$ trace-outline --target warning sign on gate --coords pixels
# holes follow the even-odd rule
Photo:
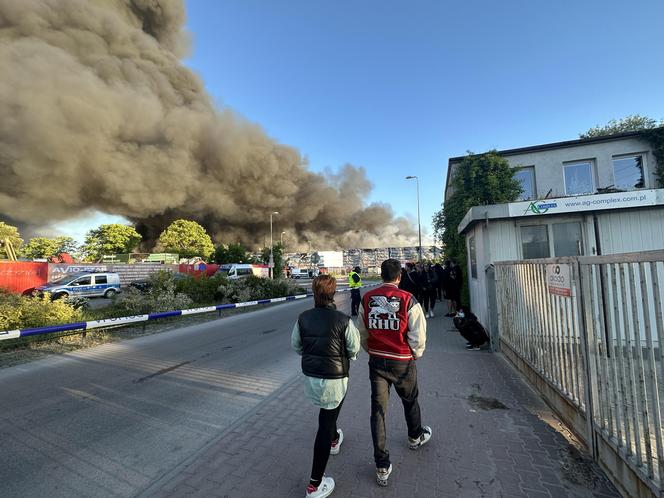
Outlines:
[[[546,268],[546,279],[549,293],[551,294],[568,297],[571,297],[571,269],[569,264],[549,264]]]

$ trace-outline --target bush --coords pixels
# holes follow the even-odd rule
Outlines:
[[[253,276],[247,278],[227,281],[218,287],[218,295],[222,298],[224,302],[230,302],[234,303],[255,300],[273,298],[306,293],[306,290],[292,281],[283,279],[272,280]]]
[[[221,275],[217,275],[210,277],[202,276],[197,277],[193,276],[185,276],[178,278],[175,282],[176,290],[186,295],[194,302],[198,304],[210,304],[220,301],[223,296],[218,291],[219,287],[227,284],[226,278]]]
[[[77,322],[83,320],[83,314],[82,310],[73,306],[64,300],[51,301],[49,294],[38,297],[29,297],[0,291],[0,330],[12,330]]]
[[[119,314],[136,315],[149,313],[184,309],[190,307],[193,303],[192,299],[185,294],[177,292],[176,287],[175,277],[173,273],[169,271],[161,271],[151,274],[148,280],[149,284],[147,293],[134,288],[128,288],[121,293],[119,297],[115,298],[112,314]]]

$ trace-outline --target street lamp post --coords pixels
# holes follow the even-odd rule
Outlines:
[[[274,279],[274,267],[273,244],[273,215],[278,215],[280,212],[275,211],[270,213],[270,255],[269,264],[270,274],[270,278]]]
[[[421,234],[420,211],[419,187],[419,178],[416,176],[407,176],[406,179],[416,179],[417,195],[417,202],[418,224],[418,236],[419,248],[418,246],[419,252],[419,261],[422,262],[422,245]]]

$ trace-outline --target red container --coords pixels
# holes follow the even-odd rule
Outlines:
[[[44,285],[48,280],[48,263],[44,262],[4,262],[0,261],[0,288],[6,289],[13,292],[22,293],[37,286]]]

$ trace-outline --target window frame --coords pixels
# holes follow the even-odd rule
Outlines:
[[[568,161],[563,162],[562,175],[564,190],[566,196],[574,196],[591,195],[597,192],[597,186],[598,184],[596,176],[595,158],[591,159],[583,159]],[[568,186],[566,180],[565,172],[568,167],[581,165],[584,164],[588,164],[590,170],[591,188],[591,192],[577,193],[568,193]]]
[[[536,200],[538,197],[537,193],[536,170],[535,165],[530,165],[526,166],[519,166],[514,169],[516,169],[515,176],[519,171],[526,170],[531,172],[531,185],[532,197],[526,198],[520,196],[518,200],[523,201],[532,200]]]
[[[549,228],[547,223],[543,223],[538,220],[533,220],[533,222],[518,223],[518,227],[519,253],[521,260],[540,259],[546,259],[552,257],[553,251],[551,245],[551,229]],[[543,226],[546,228],[547,240],[547,244],[549,252],[549,256],[542,258],[530,258],[526,259],[524,256],[522,230],[524,228],[534,227],[535,226]]]
[[[611,163],[612,169],[611,169],[613,180],[613,186],[616,188],[621,188],[616,185],[615,169],[614,164],[615,160],[625,159],[633,157],[641,157],[641,160],[643,172],[644,186],[639,188],[631,188],[630,191],[646,189],[650,188],[649,187],[649,174],[647,166],[647,152],[636,152],[634,153],[628,153],[613,155],[611,157]]]
[[[89,276],[81,276],[77,278],[68,284],[70,286],[75,286],[73,287],[82,286],[88,286],[92,285],[92,276],[88,275]],[[90,280],[86,283],[81,283],[84,279]]]
[[[586,223],[583,217],[565,216],[554,216],[547,219],[531,219],[531,217],[525,218],[521,220],[515,221],[516,230],[517,232],[518,253],[519,260],[525,260],[523,254],[523,244],[521,230],[522,226],[546,225],[547,231],[550,258],[563,257],[555,255],[555,246],[553,228],[553,224],[570,223],[579,223],[581,227],[581,242],[582,256],[586,255],[589,249],[587,228]]]
[[[478,278],[477,265],[476,242],[475,234],[468,238],[468,259],[470,268],[471,278],[476,279]]]

